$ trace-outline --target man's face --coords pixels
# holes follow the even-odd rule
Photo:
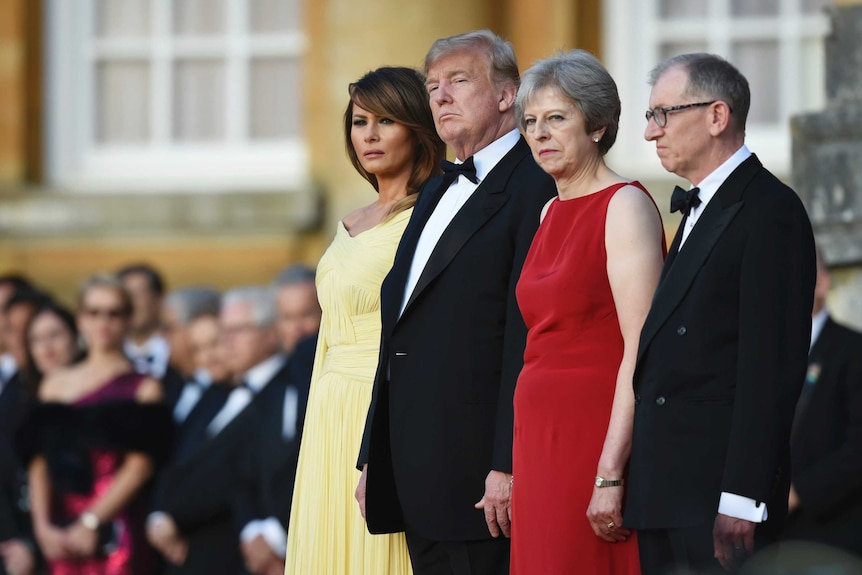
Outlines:
[[[277,306],[278,318],[277,325],[278,335],[282,349],[287,353],[292,353],[297,343],[301,340],[317,333],[320,327],[321,311],[318,301],[315,286],[311,281],[279,287],[277,294]]]
[[[131,296],[133,307],[133,312],[131,320],[131,332],[136,333],[147,333],[158,329],[161,309],[161,298],[152,290],[147,276],[140,273],[127,274],[123,279],[123,284]]]
[[[668,112],[666,125],[660,128],[654,119],[648,121],[644,135],[646,140],[655,142],[657,154],[665,170],[696,184],[709,173],[703,173],[702,166],[707,164],[709,160],[704,161],[710,140],[708,116],[709,107],[703,106]],[[681,68],[671,68],[663,73],[654,84],[650,94],[649,108],[670,107],[698,102],[685,94],[688,80],[687,72]]]
[[[255,323],[251,305],[243,302],[235,302],[223,308],[220,318],[220,330],[224,345],[225,356],[229,369],[239,376],[277,352],[277,341],[274,326],[260,327]]]
[[[188,376],[194,371],[194,363],[190,347],[188,331],[187,326],[181,323],[178,318],[175,310],[169,306],[165,305],[162,310],[161,319],[162,331],[170,347],[170,360],[172,365],[184,375]]]
[[[468,50],[447,54],[429,66],[426,83],[437,132],[443,141],[452,148],[458,158],[464,160],[493,141],[504,122],[503,113],[511,108],[511,103],[504,99],[504,91],[490,80],[488,56],[483,52]]]
[[[26,365],[27,359],[26,344],[27,346],[27,327],[35,311],[34,307],[28,303],[20,303],[10,308],[7,314],[7,319],[8,323],[5,338],[6,349],[14,356],[18,366],[22,366]]]

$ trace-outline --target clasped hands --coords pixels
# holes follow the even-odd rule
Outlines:
[[[98,540],[98,532],[83,525],[79,520],[66,527],[62,528],[51,524],[35,526],[35,535],[44,556],[50,560],[73,558],[90,557],[96,555]]]

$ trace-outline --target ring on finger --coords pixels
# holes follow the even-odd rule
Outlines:
[[[607,524],[607,528],[610,530],[612,530],[614,529],[616,525],[614,521],[612,521]]]

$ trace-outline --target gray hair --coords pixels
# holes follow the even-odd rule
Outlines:
[[[232,289],[228,291],[222,296],[221,303],[222,309],[237,304],[244,304],[249,306],[252,311],[252,318],[255,324],[259,327],[267,327],[271,325],[276,321],[277,313],[274,292],[273,288],[266,286],[245,286]]]
[[[748,81],[733,65],[718,55],[706,53],[690,53],[672,57],[659,64],[649,73],[649,86],[654,86],[661,76],[670,69],[679,68],[686,72],[688,78],[684,96],[719,100],[725,102],[731,110],[731,120],[740,131],[744,131],[750,106],[750,91]]]
[[[501,38],[489,30],[483,29],[436,40],[427,53],[424,65],[424,72],[426,76],[430,67],[436,62],[442,58],[456,52],[470,51],[483,52],[487,55],[491,77],[496,84],[512,82],[516,88],[520,83],[520,76],[514,49],[511,43]]]
[[[315,282],[315,270],[303,264],[294,264],[282,270],[275,278],[272,283],[273,287],[279,288],[284,286]]]
[[[164,305],[175,312],[177,320],[180,324],[185,325],[202,316],[218,316],[220,309],[221,297],[218,291],[212,288],[203,286],[196,286],[177,289],[167,295]]]
[[[598,145],[599,155],[605,155],[615,142],[618,133],[621,105],[615,81],[596,57],[584,50],[572,50],[536,62],[525,73],[516,98],[516,109],[520,126],[524,129],[524,109],[541,89],[552,88],[557,90],[574,105],[583,118],[587,134],[605,127],[605,131]]]

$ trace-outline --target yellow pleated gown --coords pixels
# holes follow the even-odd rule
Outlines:
[[[291,575],[404,575],[412,573],[404,534],[369,535],[353,494],[360,476],[356,465],[377,366],[381,327],[380,306],[380,287],[393,262],[396,249],[413,209],[400,213],[353,238],[340,222],[335,238],[319,262],[316,277],[318,295],[323,313],[310,390],[289,526],[285,574]]]

